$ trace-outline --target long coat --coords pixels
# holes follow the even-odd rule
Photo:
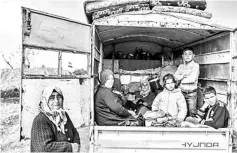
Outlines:
[[[183,121],[186,116],[187,112],[187,108],[184,96],[183,95],[180,90],[181,89],[174,89],[173,91],[169,91],[166,89],[164,89],[161,93],[160,92],[154,100],[152,105],[152,109],[153,111],[157,110],[161,110],[166,113],[171,115],[173,117],[182,121]]]
[[[34,119],[31,131],[31,152],[72,152],[72,147],[71,143],[76,143],[80,144],[80,140],[79,135],[67,113],[66,112],[67,122],[65,125],[65,135],[61,132],[57,131],[55,124],[51,121],[49,119],[44,113],[40,112]]]
[[[124,108],[119,100],[119,98],[110,90],[112,89],[107,88],[104,86],[100,86],[96,93],[94,98],[95,100],[94,106],[95,110],[95,120],[98,125],[117,125],[121,122],[124,121],[129,118],[133,118],[126,108]]]

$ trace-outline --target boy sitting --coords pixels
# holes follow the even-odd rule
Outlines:
[[[225,128],[229,125],[228,124],[229,113],[224,103],[218,100],[217,101],[216,91],[213,87],[209,86],[210,87],[206,87],[203,92],[204,98],[204,103],[202,107],[197,111],[197,114],[195,118],[189,117],[185,120],[196,124],[198,124],[197,123],[210,126],[216,129],[221,128]]]

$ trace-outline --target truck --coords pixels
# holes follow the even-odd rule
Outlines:
[[[30,131],[34,117],[37,115],[41,92],[45,86],[52,85],[57,85],[61,87],[65,96],[64,103],[64,107],[68,113],[79,132],[82,139],[83,152],[161,152],[175,152],[179,151],[184,152],[223,152],[228,153],[232,152],[233,144],[233,133],[236,129],[237,83],[237,33],[236,29],[225,27],[212,22],[198,20],[175,15],[155,13],[147,10],[123,13],[118,15],[94,20],[91,24],[83,23],[67,18],[28,8],[22,7],[22,63],[21,67],[20,118],[20,139],[30,138]],[[126,65],[130,65],[135,62],[141,65],[152,65],[152,68],[161,67],[164,61],[164,56],[157,60],[116,59],[114,55],[118,50],[127,53],[133,53],[137,46],[145,50],[149,50],[152,54],[162,52],[167,52],[170,56],[173,64],[177,66],[182,63],[181,50],[186,47],[190,47],[194,48],[196,62],[200,64],[200,69],[199,82],[202,87],[209,86],[213,86],[217,91],[217,95],[219,99],[226,103],[230,114],[230,118],[228,128],[212,129],[214,128],[182,128],[140,127],[118,126],[99,126],[95,124],[94,115],[94,93],[99,84],[98,79],[100,72],[104,69],[111,69],[114,73],[116,77],[120,78],[123,85],[136,79],[136,77],[143,75],[151,75],[147,73],[122,73],[119,69],[127,69]]]

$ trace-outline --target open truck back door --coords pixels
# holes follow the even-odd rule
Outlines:
[[[20,128],[21,126],[20,134],[21,138],[30,138],[32,122],[34,118],[38,113],[38,107],[42,90],[49,85],[54,85],[58,86],[62,89],[64,96],[64,109],[67,111],[75,126],[79,131],[82,143],[87,143],[83,149],[88,149],[89,135],[91,102],[93,98],[93,78],[91,77],[94,73],[91,66],[92,62],[91,41],[91,25],[85,24],[62,17],[53,15],[47,13],[41,12],[27,8],[22,8],[22,60],[21,83],[21,93],[20,102],[21,106],[20,117]],[[85,127],[83,132],[80,132],[80,127]]]

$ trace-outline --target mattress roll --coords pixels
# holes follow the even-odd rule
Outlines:
[[[180,13],[192,15],[202,17],[209,19],[212,17],[212,13],[206,11],[195,9],[182,7],[172,6],[156,6],[152,8],[152,12],[153,11],[157,13],[168,12],[176,13]]]
[[[145,10],[150,10],[149,4],[135,4],[133,5],[128,5],[116,6],[110,7],[100,11],[95,12],[92,14],[92,18],[93,20],[105,17],[112,15],[120,14],[126,12],[138,11]]]
[[[86,13],[90,13],[100,11],[106,9],[108,7],[118,6],[123,5],[140,4],[149,4],[150,0],[106,0],[90,2],[90,0],[87,2],[86,0],[85,5],[85,7]]]
[[[196,9],[201,10],[205,10],[207,6],[207,4],[205,0],[150,0],[150,3],[151,7],[158,6],[175,6],[184,7]]]

